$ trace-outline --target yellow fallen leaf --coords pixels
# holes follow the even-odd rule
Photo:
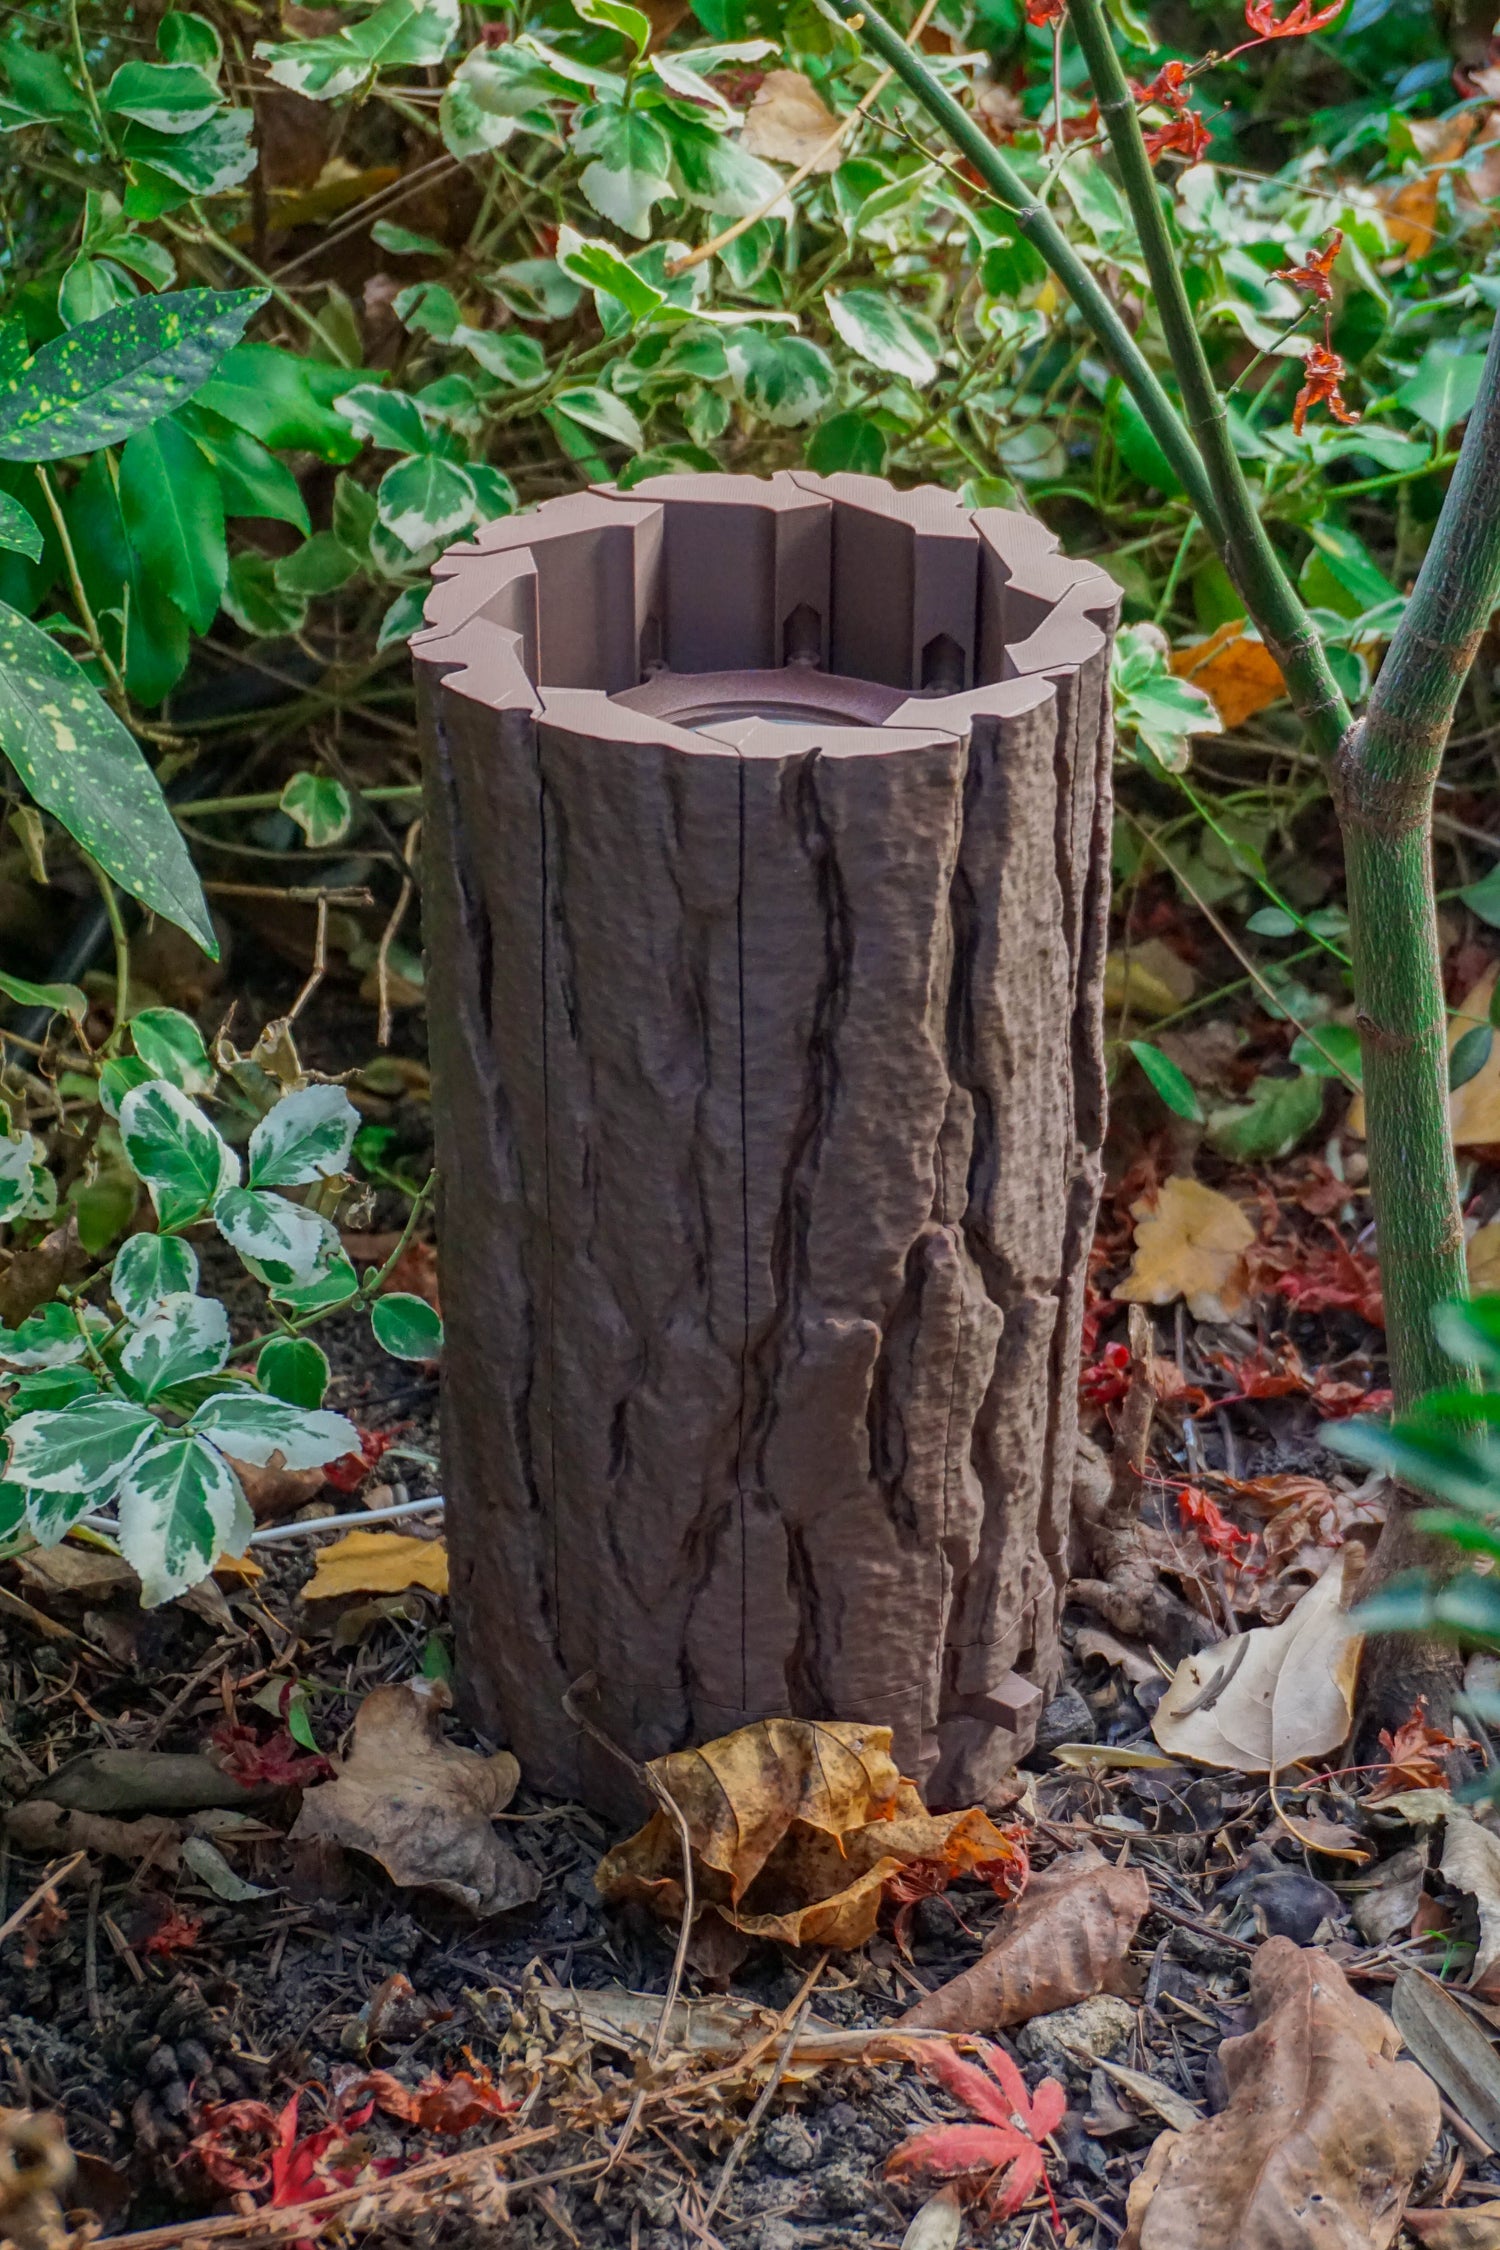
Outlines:
[[[1170,659],[1172,672],[1208,693],[1226,729],[1233,729],[1284,697],[1287,688],[1277,660],[1263,642],[1248,637],[1242,622],[1233,620],[1204,641],[1176,650]]]
[[[417,1585],[444,1596],[449,1590],[448,1554],[444,1540],[426,1540],[397,1533],[355,1529],[318,1553],[314,1575],[301,1592],[306,1601],[340,1598],[356,1593],[395,1593]]]
[[[214,1566],[213,1574],[216,1578],[227,1577],[246,1582],[253,1582],[264,1578],[264,1570],[248,1553],[241,1555],[221,1554]]]
[[[753,99],[741,135],[741,146],[758,157],[800,166],[814,159],[813,172],[832,172],[840,163],[840,149],[826,147],[841,121],[831,112],[809,80],[796,70],[778,69],[767,73]]]
[[[1466,1255],[1469,1284],[1474,1293],[1490,1293],[1500,1291],[1500,1221],[1494,1221],[1477,1230],[1468,1242]]]
[[[1133,1016],[1155,1018],[1173,1013],[1193,997],[1196,981],[1193,968],[1160,939],[1150,939],[1126,951],[1111,952],[1105,964],[1104,1003],[1107,1014],[1117,1014],[1127,1009]]]
[[[1127,1280],[1113,1292],[1118,1300],[1163,1306],[1182,1296],[1195,1319],[1221,1322],[1237,1319],[1251,1301],[1245,1254],[1256,1232],[1241,1208],[1228,1197],[1188,1177],[1169,1177],[1154,1200],[1148,1197],[1132,1204],[1132,1215],[1137,1221],[1134,1259]]]
[[[1428,170],[1386,186],[1378,192],[1388,233],[1396,248],[1397,256],[1386,263],[1390,267],[1426,257],[1437,240],[1440,184],[1446,172],[1453,168],[1481,123],[1476,113],[1466,112],[1457,117],[1415,122],[1411,132],[1420,152],[1431,160]]]

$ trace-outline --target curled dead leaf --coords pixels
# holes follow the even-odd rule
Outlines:
[[[1243,620],[1233,620],[1220,627],[1209,639],[1176,650],[1170,659],[1172,671],[1210,695],[1225,729],[1233,729],[1286,696],[1286,683],[1275,657],[1263,642],[1249,637]]]
[[[327,1479],[322,1467],[293,1471],[286,1468],[281,1453],[273,1452],[267,1464],[259,1466],[227,1456],[244,1493],[252,1513],[258,1522],[278,1519],[291,1514],[321,1494]]]
[[[1123,2250],[1203,2250],[1204,2244],[1234,2244],[1237,2250],[1281,2250],[1314,2242],[1384,2250],[1397,2234],[1414,2177],[1436,2138],[1441,2121],[1437,2089],[1415,2064],[1395,2062],[1401,2037],[1379,2007],[1355,1995],[1338,1966],[1324,1953],[1273,1937],[1259,1947],[1251,1972],[1250,1995],[1257,2028],[1222,2044],[1219,2055],[1231,2097],[1226,2108],[1187,2131],[1161,2134],[1130,2190]]]
[[[1469,1287],[1476,1294],[1500,1291],[1500,1221],[1493,1221],[1477,1229],[1467,1243],[1466,1256]]]
[[[375,1688],[356,1715],[352,1745],[333,1779],[307,1792],[289,1840],[338,1845],[372,1856],[401,1887],[432,1889],[484,1916],[530,1901],[540,1888],[540,1877],[497,1836],[489,1823],[507,1806],[519,1782],[518,1762],[506,1751],[488,1757],[446,1742],[441,1732],[442,1714],[452,1700],[443,1682],[421,1679]]]
[[[314,1574],[302,1590],[303,1601],[339,1599],[355,1594],[395,1594],[417,1586],[443,1596],[449,1592],[448,1552],[444,1540],[426,1540],[408,1535],[355,1528],[317,1553]]]
[[[1139,1871],[1113,1865],[1089,1844],[1034,1876],[1024,1897],[1006,1912],[981,1958],[904,2014],[901,2027],[977,2032],[999,2029],[1068,2007],[1102,1990],[1117,1989],[1126,1952],[1150,1903],[1146,1879]]]
[[[5,1836],[27,1854],[52,1858],[82,1850],[139,1866],[149,1865],[170,1874],[177,1872],[182,1831],[174,1820],[155,1815],[123,1820],[66,1807],[43,1798],[29,1798],[11,1807],[4,1819]]]
[[[828,108],[809,80],[795,70],[779,69],[767,72],[751,104],[741,136],[741,145],[754,156],[800,166],[812,160],[812,171],[819,173],[833,172],[840,162],[840,150],[827,144],[841,122]]]
[[[1161,1305],[1183,1296],[1194,1319],[1213,1322],[1235,1321],[1247,1308],[1251,1299],[1246,1252],[1255,1239],[1255,1229],[1237,1203],[1189,1177],[1173,1176],[1163,1184],[1156,1198],[1145,1197],[1130,1207],[1136,1222],[1135,1253],[1129,1275],[1113,1290],[1117,1300]]]
[[[698,1748],[654,1760],[651,1770],[681,1810],[692,1843],[697,1910],[748,1936],[849,1950],[873,1936],[887,1888],[915,1862],[936,1863],[940,1878],[1014,1860],[1014,1845],[979,1808],[932,1816],[891,1759],[889,1728],[777,1718],[758,1722]],[[641,1830],[605,1855],[596,1873],[597,1887],[608,1901],[643,1900],[673,1924],[682,1912],[681,1846],[676,1822],[662,1809]]]
[[[1337,1749],[1349,1733],[1362,1639],[1346,1616],[1346,1601],[1364,1566],[1364,1549],[1350,1542],[1280,1624],[1258,1628],[1184,1658],[1151,1720],[1154,1737],[1171,1756],[1246,1772],[1273,1772]]]
[[[1443,2208],[1406,2211],[1405,2224],[1425,2250],[1500,2250],[1500,2201],[1458,2208]]]

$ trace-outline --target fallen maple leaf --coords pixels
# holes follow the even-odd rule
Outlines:
[[[1115,1866],[1088,1844],[1033,1877],[1021,1902],[1007,1909],[981,1958],[914,2006],[900,2020],[901,2026],[968,2032],[995,2030],[1064,2008],[1118,1983],[1125,1954],[1150,1903],[1145,1877],[1137,1870]]]
[[[445,2078],[430,2072],[413,2089],[385,2070],[366,2073],[342,2091],[345,2102],[366,2099],[386,2114],[425,2133],[460,2134],[492,2118],[512,2113],[518,2106],[480,2065]]]
[[[1451,1781],[1442,1757],[1460,1748],[1456,1739],[1427,1722],[1424,1699],[1420,1699],[1410,1716],[1393,1732],[1382,1729],[1379,1735],[1380,1746],[1387,1752],[1386,1763],[1367,1800],[1372,1803],[1409,1789],[1447,1790]]]
[[[285,1725],[262,1739],[253,1727],[238,1721],[223,1721],[209,1736],[221,1768],[248,1789],[266,1787],[300,1790],[326,1778],[334,1771],[326,1756],[301,1750]]]
[[[1201,1489],[1192,1485],[1185,1485],[1176,1492],[1179,1515],[1184,1529],[1193,1531],[1210,1553],[1232,1564],[1244,1559],[1236,1550],[1250,1550],[1254,1544],[1254,1536],[1233,1523]]]
[[[767,72],[749,107],[739,144],[754,156],[799,166],[810,163],[814,174],[835,171],[841,159],[839,147],[827,145],[839,129],[840,119],[830,111],[811,82],[800,71],[778,69]]]
[[[1437,2088],[1414,2063],[1394,2061],[1401,2037],[1383,2011],[1353,1993],[1340,1967],[1323,1951],[1274,1936],[1261,1943],[1250,1970],[1250,1999],[1257,2021],[1255,2030],[1224,2042],[1218,2053],[1230,2094],[1226,2108],[1189,2129],[1159,2135],[1129,2192],[1123,2250],[1204,2250],[1205,2244],[1260,2250],[1317,2243],[1383,2250],[1395,2239],[1415,2174],[1437,2138],[1441,2120]]]
[[[1055,2079],[1044,2078],[1032,2094],[1008,2053],[986,2042],[976,2043],[983,2068],[967,2063],[945,2042],[924,2042],[914,2059],[964,2105],[979,2125],[927,2126],[908,2138],[889,2158],[886,2170],[894,2178],[960,2179],[972,2182],[987,2217],[998,2223],[1014,2216],[1038,2184],[1045,2186],[1059,2235],[1061,2230],[1046,2170],[1042,2142],[1062,2123],[1067,2095]]]
[[[400,1435],[400,1428],[382,1432],[360,1431],[361,1446],[359,1452],[352,1452],[327,1465],[322,1473],[326,1482],[342,1492],[355,1493]]]
[[[174,1906],[154,1931],[146,1937],[140,1949],[146,1956],[164,1957],[179,1951],[190,1950],[197,1942],[205,1925],[202,1918],[182,1914]]]
[[[1349,1246],[1330,1223],[1324,1238],[1312,1244],[1299,1241],[1290,1247],[1277,1243],[1258,1243],[1249,1261],[1255,1286],[1278,1294],[1298,1311],[1310,1313],[1340,1309],[1352,1310],[1372,1326],[1384,1328],[1384,1310],[1378,1264],[1371,1254]]]
[[[540,1876],[493,1831],[492,1818],[506,1808],[519,1782],[518,1762],[506,1751],[487,1757],[444,1741],[440,1721],[452,1697],[442,1681],[420,1679],[374,1688],[357,1712],[350,1749],[331,1780],[305,1794],[291,1840],[322,1840],[375,1858],[395,1883],[404,1887],[432,1889],[480,1914],[491,1914],[530,1901],[540,1888]]]
[[[304,1601],[339,1599],[355,1593],[396,1593],[417,1585],[444,1597],[449,1592],[449,1567],[446,1543],[392,1532],[354,1529],[318,1552],[314,1573],[300,1593]]]
[[[1250,1299],[1246,1252],[1255,1239],[1255,1230],[1238,1203],[1190,1178],[1175,1176],[1165,1181],[1155,1199],[1146,1197],[1130,1206],[1137,1223],[1133,1263],[1125,1281],[1114,1288],[1117,1300],[1165,1305],[1182,1296],[1196,1319],[1212,1322],[1232,1321],[1247,1309]]]
[[[955,1877],[1012,1857],[1007,1837],[980,1808],[932,1815],[890,1758],[890,1728],[775,1717],[757,1722],[701,1747],[655,1759],[650,1770],[680,1808],[691,1842],[698,1916],[712,1915],[735,1931],[796,1946],[814,1944],[845,1950],[873,1936],[888,1888],[912,1863],[941,1861]],[[595,1882],[607,1900],[640,1899],[675,1927],[684,1907],[680,1840],[676,1822],[662,1809],[641,1830],[603,1856]]]

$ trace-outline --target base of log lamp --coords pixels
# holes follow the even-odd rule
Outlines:
[[[513,1745],[534,1785],[625,1811],[630,1779],[563,1711],[568,1686],[591,1673],[603,1732],[642,1760],[776,1713],[890,1724],[899,1761],[935,1805],[984,1799],[1025,1749],[1056,1678],[1082,1312],[1103,1125],[1101,989],[1109,855],[1109,653],[1119,589],[1028,518],[861,476],[671,477],[570,496],[492,524],[437,563],[426,628],[413,640],[424,704],[426,921],[445,1324],[443,1467],[461,1687],[479,1724]]]

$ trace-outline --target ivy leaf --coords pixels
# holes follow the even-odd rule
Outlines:
[[[295,821],[309,846],[322,846],[340,842],[348,832],[353,816],[353,805],[347,788],[336,778],[304,771],[293,775],[284,787],[279,801],[280,809]]]
[[[112,1395],[79,1398],[59,1411],[40,1410],[21,1415],[9,1428],[8,1477],[27,1486],[30,1492],[78,1500],[73,1514],[105,1502],[135,1457],[161,1427],[144,1407]],[[54,1544],[68,1526],[49,1513],[44,1527],[33,1504],[33,1527],[44,1544]]]
[[[128,536],[143,564],[200,635],[207,632],[215,619],[227,579],[228,564],[222,491],[216,470],[185,429],[174,419],[164,418],[129,437],[118,464],[120,504]]]
[[[314,100],[331,100],[352,92],[385,68],[432,66],[442,62],[459,28],[459,0],[383,0],[371,15],[328,36],[304,38],[288,43],[258,41],[253,50],[277,83]]]
[[[126,1094],[138,1086],[149,1083],[156,1074],[137,1057],[114,1057],[102,1067],[99,1076],[99,1097],[101,1106],[108,1115],[118,1120],[120,1105]]]
[[[322,1466],[360,1448],[360,1436],[350,1420],[327,1409],[307,1410],[263,1394],[226,1392],[209,1399],[194,1415],[189,1427],[234,1457],[253,1466],[266,1466],[277,1452],[286,1468],[296,1470]]]
[[[1207,1139],[1217,1153],[1247,1163],[1273,1161],[1290,1153],[1317,1123],[1322,1112],[1323,1080],[1310,1073],[1301,1072],[1289,1077],[1259,1077],[1253,1082],[1248,1103],[1213,1110],[1209,1115]]]
[[[666,132],[644,112],[614,104],[594,105],[578,113],[571,142],[576,155],[591,158],[579,178],[580,189],[596,210],[632,235],[645,240],[650,234],[652,208],[675,193],[671,178],[672,146]]]
[[[70,330],[44,345],[21,370],[0,381],[0,459],[42,462],[93,451],[129,435],[181,404],[204,384],[269,293],[261,289],[222,292],[203,290],[171,292],[139,300]]]
[[[83,1357],[87,1347],[84,1329],[70,1306],[55,1300],[21,1322],[14,1332],[0,1329],[0,1361],[13,1368],[65,1368]],[[97,1328],[106,1325],[98,1314],[85,1311],[85,1322]]]
[[[201,15],[181,10],[169,10],[157,24],[156,39],[158,51],[166,62],[193,64],[211,77],[216,76],[222,62],[222,43],[215,26]]]
[[[378,519],[407,550],[414,554],[433,544],[450,538],[470,522],[475,514],[475,492],[463,465],[426,452],[396,463],[383,477],[376,493]]]
[[[257,1124],[249,1140],[249,1177],[253,1187],[293,1187],[340,1176],[347,1168],[361,1116],[340,1086],[311,1084],[283,1096]]]
[[[596,291],[601,291],[622,305],[634,321],[645,321],[666,302],[666,296],[604,241],[582,236],[566,225],[559,230],[556,261],[566,274]]]
[[[548,371],[545,353],[535,338],[515,330],[499,331],[475,328],[462,323],[454,332],[452,341],[470,354],[487,373],[516,388],[533,388],[544,380]],[[567,235],[571,230],[563,228],[560,234]]]
[[[210,1121],[177,1087],[155,1079],[127,1093],[120,1105],[119,1124],[126,1157],[150,1190],[162,1227],[175,1228],[201,1217],[222,1193],[237,1184],[240,1174],[239,1160]]]
[[[824,302],[831,324],[850,350],[872,367],[901,376],[922,389],[932,384],[938,375],[938,338],[930,326],[884,290],[853,289],[842,292],[825,292]]]
[[[0,971],[0,991],[20,1005],[31,1008],[45,1008],[56,1014],[66,1015],[77,1024],[82,1023],[88,1012],[88,997],[78,986],[68,983],[39,984]]]
[[[1173,1113],[1190,1121],[1201,1122],[1202,1114],[1197,1095],[1190,1081],[1180,1067],[1158,1047],[1148,1041],[1128,1041],[1129,1050],[1139,1064],[1154,1090]]]
[[[575,13],[585,21],[598,26],[612,28],[634,45],[637,61],[645,55],[652,33],[651,21],[645,13],[621,0],[573,0]]]
[[[368,440],[380,449],[407,454],[424,454],[430,446],[429,427],[417,402],[401,391],[386,390],[374,383],[360,383],[347,390],[338,401],[337,412],[360,438]]]
[[[321,531],[304,540],[301,547],[288,556],[278,558],[274,565],[276,584],[283,592],[304,599],[336,590],[346,584],[360,569],[360,560],[330,531]]]
[[[294,1285],[311,1280],[338,1244],[337,1232],[321,1215],[278,1194],[231,1186],[218,1196],[212,1212],[220,1232],[260,1278]]]
[[[434,1360],[439,1356],[443,1341],[443,1324],[440,1316],[425,1299],[410,1293],[392,1292],[377,1297],[371,1307],[371,1325],[376,1339],[386,1351],[397,1358],[423,1362]]]
[[[223,598],[223,609],[246,631],[258,637],[272,638],[297,631],[306,616],[307,598],[283,587],[275,562],[268,556],[246,551],[234,556],[230,563]]]
[[[1222,732],[1222,723],[1209,695],[1172,673],[1161,638],[1153,627],[1127,627],[1117,638],[1113,658],[1113,680],[1118,721],[1122,729],[1132,731],[1151,754],[1170,770],[1179,770],[1188,763],[1190,737],[1196,733]]]
[[[0,548],[21,554],[34,563],[40,561],[43,547],[42,534],[27,509],[10,494],[0,492]]]
[[[359,1278],[346,1253],[340,1247],[325,1268],[320,1269],[309,1282],[298,1284],[271,1284],[271,1292],[278,1305],[297,1317],[329,1311],[345,1305],[359,1293]]]
[[[222,110],[187,133],[167,133],[138,121],[127,123],[121,145],[133,175],[124,200],[126,214],[137,221],[149,222],[194,195],[216,195],[242,183],[255,169],[258,154],[252,140],[254,116],[250,108]]]
[[[687,201],[711,212],[730,217],[747,216],[780,197],[785,184],[773,168],[709,126],[690,123],[674,112],[670,127],[677,187]]]
[[[582,386],[559,392],[554,401],[556,410],[574,424],[624,445],[633,453],[643,449],[645,440],[639,422],[628,406],[612,393],[597,386]]]
[[[887,453],[885,436],[869,413],[850,410],[836,414],[818,425],[807,440],[805,452],[808,468],[821,475],[848,472],[879,476],[885,472]]]
[[[238,1554],[247,1547],[254,1521],[236,1475],[218,1450],[193,1435],[172,1436],[136,1456],[118,1491],[118,1532],[121,1551],[141,1580],[143,1606],[154,1607],[202,1581],[223,1553]]]
[[[294,1407],[315,1409],[321,1406],[330,1376],[329,1362],[321,1348],[308,1337],[274,1336],[262,1348],[256,1362],[256,1378],[264,1390]]]
[[[211,958],[218,958],[218,947],[197,875],[155,777],[133,737],[106,704],[80,666],[34,623],[0,602],[0,746],[35,801],[49,812],[126,892],[189,933]]]
[[[164,1079],[189,1095],[210,1092],[216,1075],[198,1026],[182,1011],[164,1007],[141,1009],[130,1019],[130,1036],[137,1054],[154,1077]]]
[[[222,97],[214,83],[190,63],[150,63],[133,61],[120,64],[100,96],[101,107],[107,112],[123,116],[168,134],[187,133],[208,120],[219,109]]]
[[[180,1238],[144,1233],[129,1237],[115,1257],[110,1280],[111,1294],[128,1322],[142,1323],[169,1297],[191,1294],[197,1290],[199,1270],[197,1257],[191,1246]]]
[[[726,340],[726,356],[735,390],[748,406],[774,426],[793,426],[816,419],[828,405],[835,389],[834,367],[819,345],[800,336],[745,327]]]
[[[142,1400],[150,1401],[179,1382],[220,1372],[229,1356],[230,1334],[227,1310],[218,1299],[181,1291],[164,1297],[131,1332],[121,1349],[120,1366]]]

